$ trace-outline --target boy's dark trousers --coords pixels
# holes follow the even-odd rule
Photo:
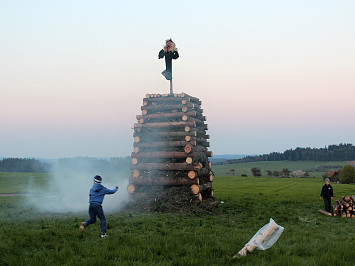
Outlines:
[[[101,204],[90,203],[89,208],[89,213],[90,219],[86,220],[85,222],[85,226],[87,226],[96,222],[96,215],[100,220],[101,224],[100,225],[102,234],[105,234],[106,232],[106,220]]]
[[[324,198],[325,211],[330,212],[331,210],[331,198],[328,198],[324,197],[323,200]]]

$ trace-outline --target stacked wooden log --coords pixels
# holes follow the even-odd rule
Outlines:
[[[350,217],[355,218],[355,210],[354,212],[355,204],[355,196],[345,196],[335,201],[337,202],[333,205],[333,215],[336,216],[342,216],[343,218]]]
[[[133,194],[137,192],[148,191],[150,186],[158,187],[189,186],[191,190],[191,197],[201,202],[205,197],[213,197],[214,192],[212,186],[213,176],[211,173],[211,164],[208,158],[212,156],[212,152],[208,150],[209,144],[208,140],[206,119],[201,108],[201,102],[198,98],[183,93],[179,94],[147,94],[143,100],[143,104],[141,108],[142,114],[136,117],[138,122],[134,126],[134,149],[131,155],[132,161],[131,169],[132,171],[128,191]]]

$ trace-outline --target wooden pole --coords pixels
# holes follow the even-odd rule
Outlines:
[[[172,78],[170,81],[170,93],[172,96],[173,92],[173,87]]]

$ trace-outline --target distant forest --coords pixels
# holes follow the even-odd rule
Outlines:
[[[130,162],[130,157],[117,157],[106,159],[101,159],[86,157],[78,157],[74,158],[68,158],[58,159],[55,163],[37,159],[31,158],[5,158],[0,161],[0,172],[18,172],[41,173],[45,173],[50,172],[54,170],[69,171],[75,170],[76,171],[94,171],[108,173],[114,173],[124,169],[128,169]]]
[[[215,164],[230,164],[250,162],[267,161],[286,161],[284,160],[293,161],[308,161],[312,160],[317,161],[350,161],[355,160],[355,147],[351,144],[341,144],[337,145],[330,145],[324,148],[303,148],[289,149],[282,153],[277,152],[273,152],[269,154],[260,155],[256,156],[249,156],[239,159],[235,159],[227,160],[223,162]]]
[[[5,158],[1,160],[0,161],[0,172],[21,172],[40,173],[44,173],[49,171],[51,166],[49,163],[43,162],[37,159],[23,158]]]

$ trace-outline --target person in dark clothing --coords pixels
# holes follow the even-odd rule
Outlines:
[[[325,180],[325,184],[322,188],[320,196],[321,200],[322,198],[324,199],[325,211],[330,212],[331,210],[331,201],[333,198],[333,189],[331,185],[330,186],[330,181],[327,177]]]
[[[117,191],[119,187],[117,186],[116,185],[115,189],[111,190],[101,185],[102,180],[101,176],[96,175],[94,178],[94,184],[90,190],[89,199],[89,214],[90,218],[80,224],[79,231],[83,232],[85,227],[96,222],[96,216],[100,219],[101,225],[100,223],[101,233],[101,238],[105,238],[107,236],[106,233],[106,219],[103,211],[102,204],[105,195],[108,194],[113,194]]]
[[[172,39],[168,39],[167,41],[166,39],[166,44],[163,49],[159,52],[158,58],[161,59],[165,57],[166,68],[162,73],[167,80],[172,80],[172,59],[176,60],[177,59],[179,58],[179,55],[176,47],[174,41],[173,43]]]

